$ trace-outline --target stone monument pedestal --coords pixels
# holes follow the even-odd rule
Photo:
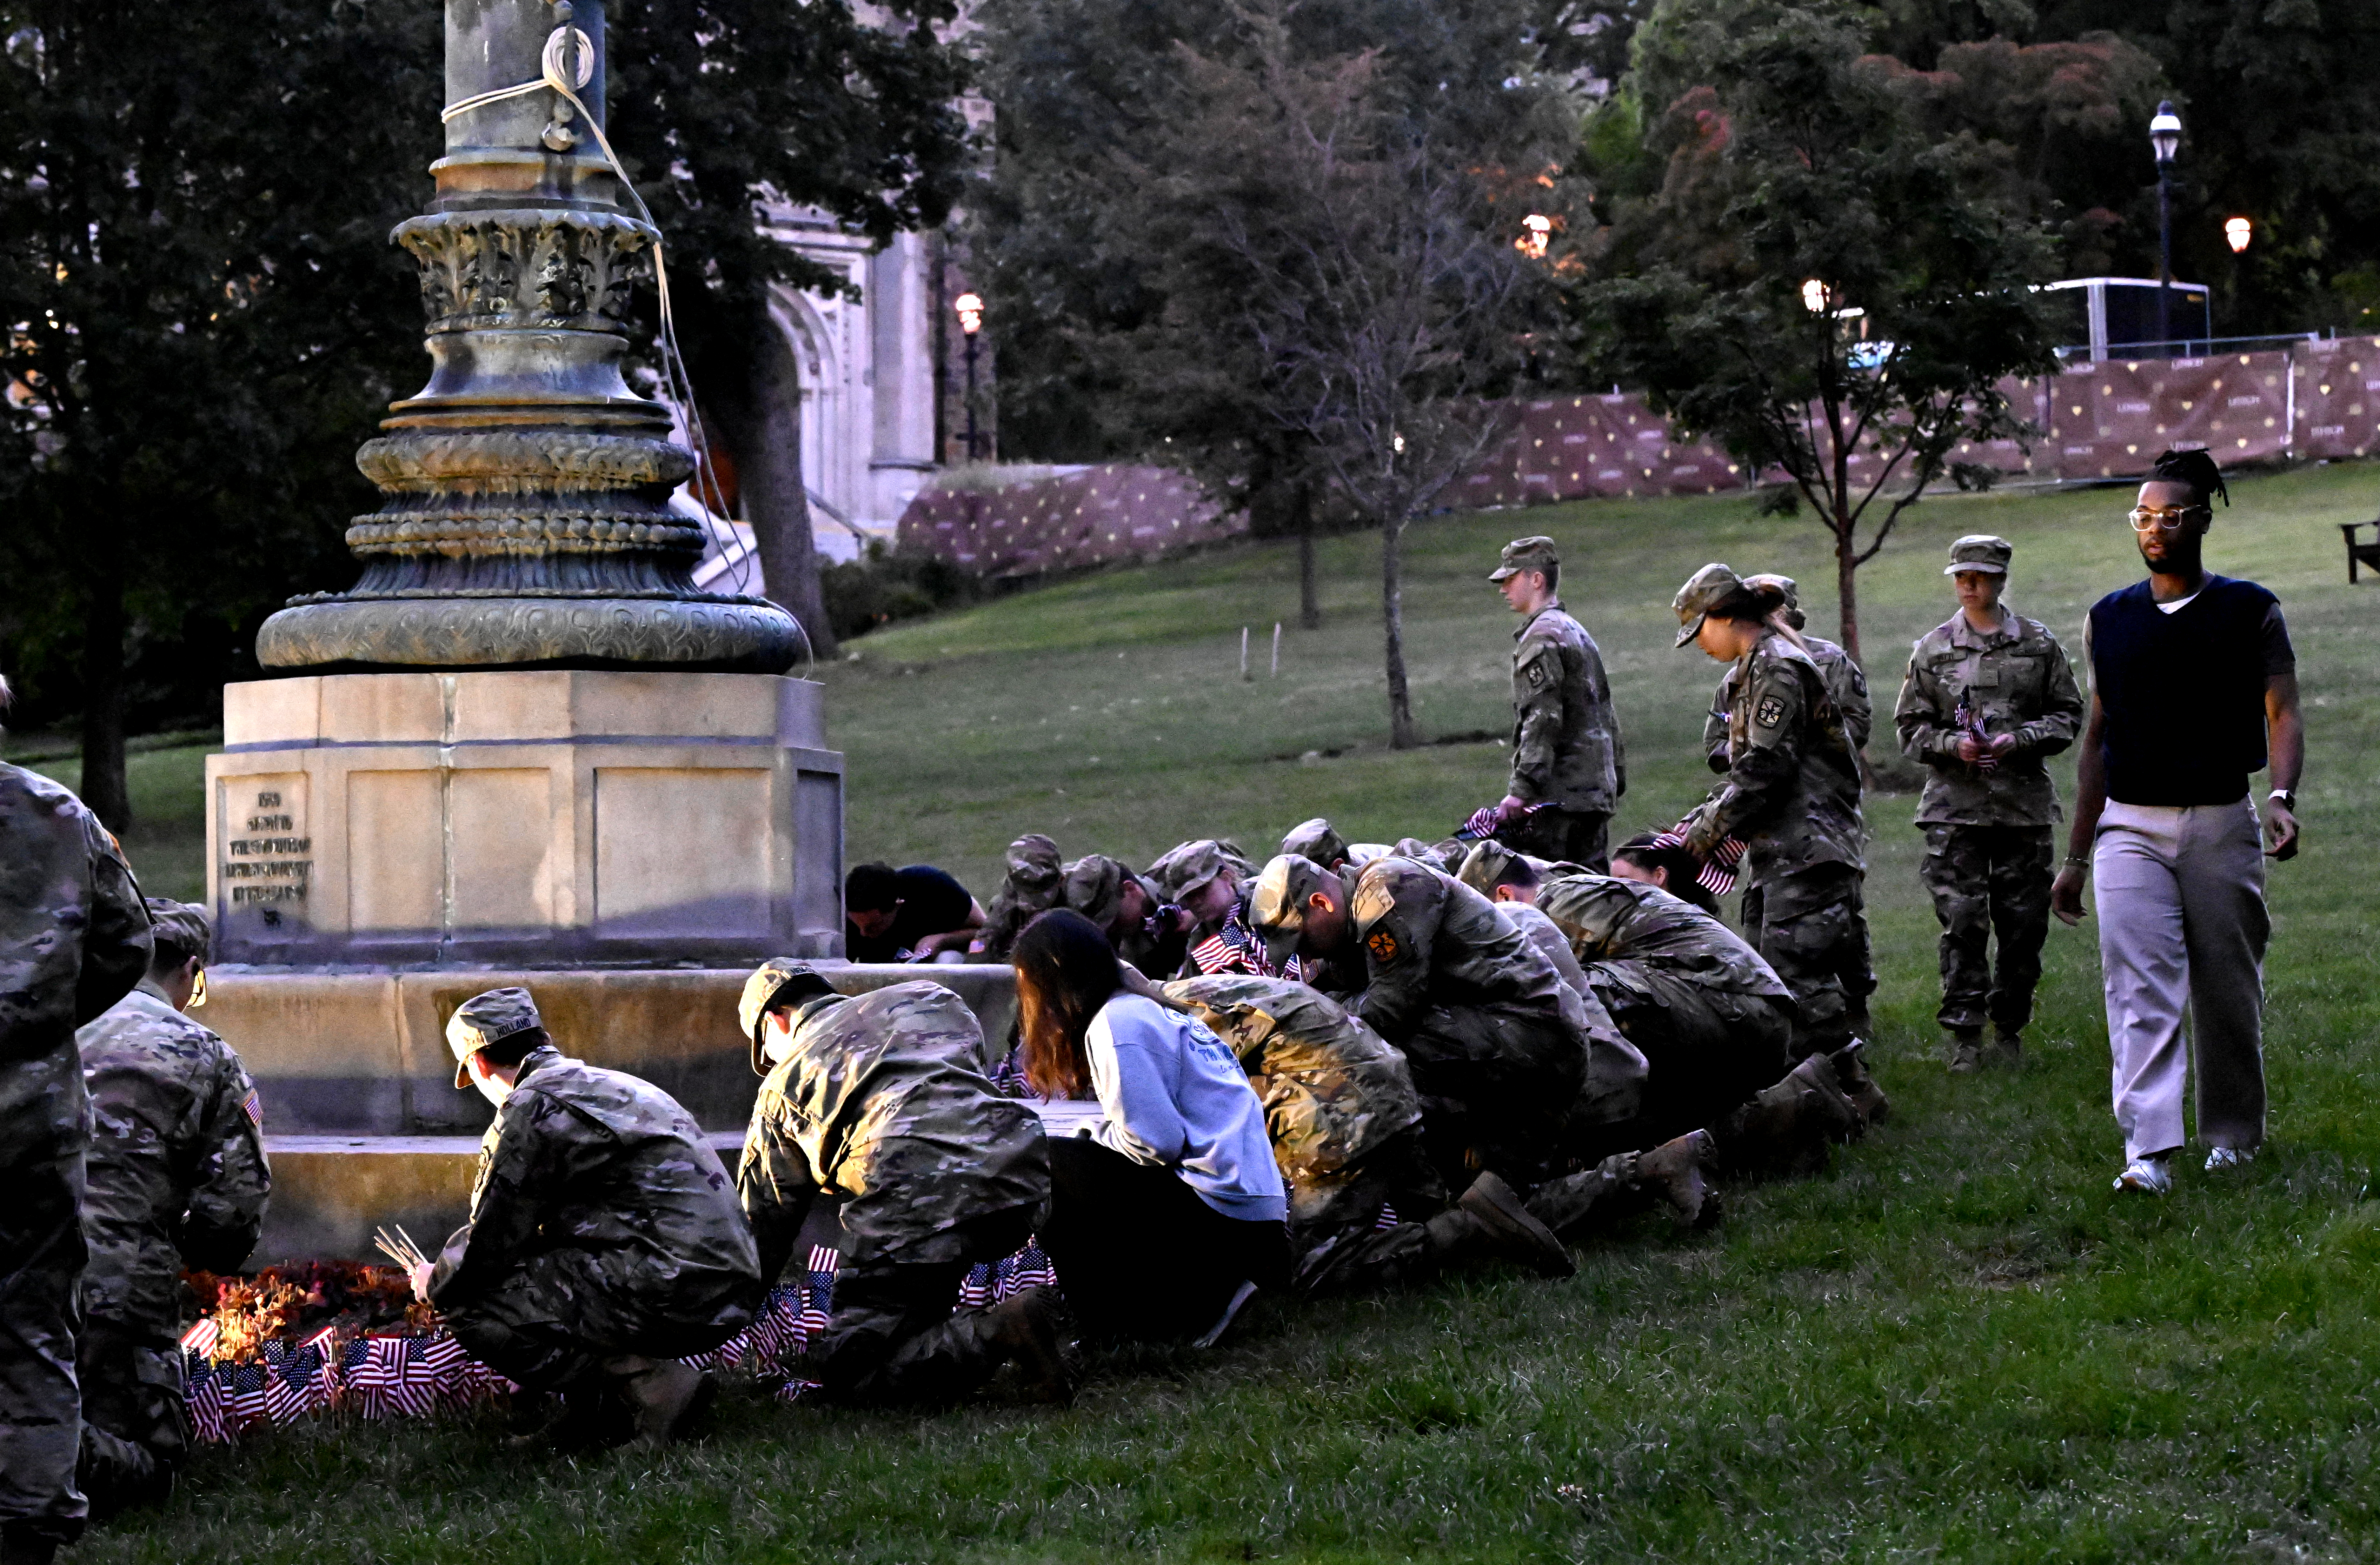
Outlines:
[[[789,676],[654,670],[345,673],[262,680],[226,687],[225,753],[209,758],[209,900],[217,921],[217,961],[235,964],[739,964],[773,954],[835,956],[841,950],[842,757],[825,747],[819,685]]]

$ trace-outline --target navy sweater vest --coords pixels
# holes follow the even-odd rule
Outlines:
[[[2266,764],[2263,626],[2276,596],[2253,582],[2209,575],[2199,595],[2170,615],[2157,608],[2145,580],[2105,597],[2090,612],[2093,675],[2105,717],[2103,750],[2108,798],[2132,805],[2192,807],[2230,804],[2247,795],[2249,776]]]

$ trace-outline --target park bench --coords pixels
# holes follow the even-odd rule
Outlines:
[[[2375,573],[2380,573],[2380,520],[2360,523],[2339,524],[2347,551],[2349,580],[2352,584],[2359,579],[2359,565],[2371,567]],[[2368,542],[2358,541],[2357,531],[2365,526],[2374,528],[2374,540]]]

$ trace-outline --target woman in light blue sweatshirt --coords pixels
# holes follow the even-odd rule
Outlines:
[[[1056,909],[1029,923],[1014,946],[1026,1075],[1049,1098],[1096,1096],[1106,1116],[1094,1132],[1050,1142],[1051,1210],[1038,1235],[1085,1335],[1099,1340],[1210,1340],[1254,1287],[1282,1287],[1287,1275],[1286,1195],[1268,1137],[1263,1108],[1232,1050],[1197,1020],[1126,989],[1115,952],[1099,928],[1073,911]]]

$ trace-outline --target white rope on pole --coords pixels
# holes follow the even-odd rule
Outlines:
[[[697,458],[696,500],[706,514],[705,528],[725,555],[737,546],[695,399],[691,379],[675,335],[674,312],[660,227],[611,145],[601,123],[564,78],[567,63],[578,87],[589,83],[593,76],[592,42],[583,30],[566,25],[553,29],[542,49],[540,79],[460,99],[442,108],[441,122],[445,125],[468,112],[542,90],[553,91],[584,119],[613,173],[640,217],[652,231],[663,377],[668,394],[677,404]],[[753,551],[747,551],[734,563],[738,592],[748,588]],[[793,616],[809,666],[816,667],[815,650],[797,616]]]

